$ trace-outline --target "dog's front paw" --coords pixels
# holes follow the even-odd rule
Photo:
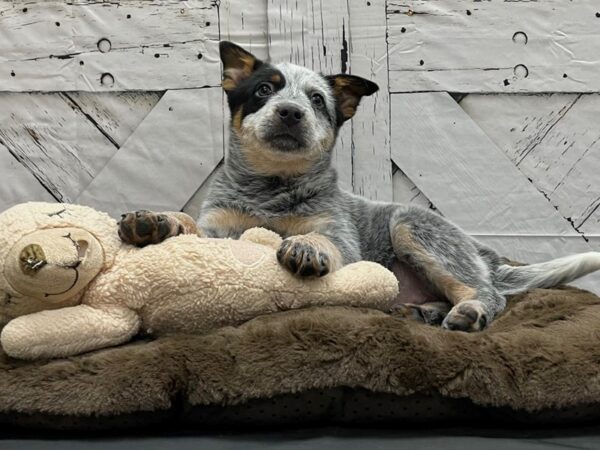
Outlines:
[[[284,240],[279,247],[277,254],[278,261],[291,272],[299,276],[307,277],[312,276],[322,277],[331,271],[331,262],[329,256],[324,252],[316,248],[308,239],[300,235],[298,236],[293,236]]]
[[[451,330],[465,331],[466,332],[480,331],[486,328],[489,323],[489,314],[486,307],[481,301],[473,300],[462,302],[454,306],[447,315],[442,323],[442,327]]]
[[[152,244],[157,244],[170,237],[178,234],[177,225],[171,221],[165,214],[156,213],[144,210],[131,213],[122,214],[122,219],[119,223],[119,236],[123,242],[140,247]]]

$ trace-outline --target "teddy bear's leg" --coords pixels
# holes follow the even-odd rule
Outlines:
[[[194,220],[189,215],[179,212],[165,212],[159,213],[143,210],[130,213],[122,214],[122,219],[119,223],[119,235],[122,241],[126,243],[141,247],[151,244],[157,244],[171,237],[183,234],[196,234],[201,236],[201,231]]]
[[[4,350],[9,356],[22,359],[50,358],[71,356],[80,353],[120,344],[127,341],[137,333],[140,325],[140,319],[135,311],[117,306],[109,306],[104,309],[94,308],[87,305],[78,305],[71,307],[43,311],[18,317],[11,321],[3,328],[0,339]]]

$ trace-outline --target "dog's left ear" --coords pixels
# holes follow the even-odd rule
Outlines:
[[[250,76],[254,71],[262,65],[262,62],[252,54],[234,43],[226,41],[221,41],[219,45],[220,53],[220,57],[223,64],[223,80],[222,84],[223,88],[226,92],[233,90],[244,80]]]
[[[370,96],[379,90],[378,85],[368,80],[354,75],[339,74],[325,77],[332,88],[344,121],[353,117],[355,113],[360,101],[363,96]]]

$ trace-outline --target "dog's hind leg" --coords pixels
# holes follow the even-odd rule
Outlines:
[[[484,329],[498,312],[504,309],[507,300],[492,286],[490,269],[481,257],[473,240],[458,228],[433,212],[420,208],[408,206],[398,206],[391,216],[390,223],[390,236],[395,255],[399,260],[407,263],[453,305],[442,324],[445,328],[464,331],[478,331]]]

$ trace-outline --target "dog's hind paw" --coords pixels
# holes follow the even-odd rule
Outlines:
[[[483,330],[489,325],[489,314],[485,305],[481,301],[475,300],[460,302],[452,308],[442,323],[442,327],[451,330],[470,332]]]

